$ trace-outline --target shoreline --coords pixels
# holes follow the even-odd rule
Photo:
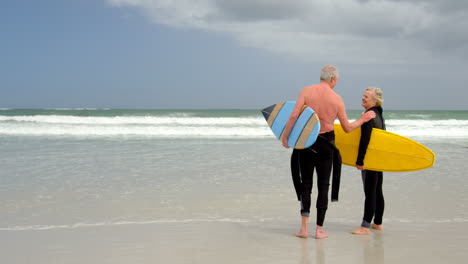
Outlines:
[[[439,263],[443,261],[450,263],[464,263],[468,255],[465,250],[468,234],[466,223],[384,223],[384,231],[372,230],[370,235],[355,235],[349,234],[358,224],[332,222],[328,223],[324,227],[331,237],[325,239],[315,239],[311,233],[307,239],[294,237],[300,223],[282,222],[253,223],[212,222],[186,222],[182,223],[163,223],[138,225],[98,226],[71,229],[0,231],[0,250],[2,257],[6,263],[180,263],[202,263],[206,264],[217,263],[221,260],[225,263],[381,263]]]

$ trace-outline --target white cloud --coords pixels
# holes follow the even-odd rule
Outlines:
[[[460,59],[460,52],[468,55],[468,37],[464,32],[468,25],[468,19],[461,15],[466,13],[468,4],[462,1],[404,0],[296,0],[292,1],[272,0],[107,0],[112,5],[121,7],[130,6],[142,9],[154,22],[170,26],[220,32],[227,34],[243,45],[264,49],[273,52],[306,60],[351,62],[370,63],[425,63],[436,63],[451,56],[454,60]],[[462,59],[466,59],[466,55],[462,55]]]

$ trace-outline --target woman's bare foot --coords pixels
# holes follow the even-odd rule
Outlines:
[[[361,226],[361,227],[358,228],[352,231],[351,234],[360,235],[366,235],[370,234],[370,232],[369,228],[366,228]]]
[[[382,231],[383,230],[383,226],[381,225],[373,224],[372,223],[371,228]]]
[[[316,239],[320,239],[327,238],[330,236],[325,232],[324,232],[323,228],[321,226],[317,226],[315,237]]]

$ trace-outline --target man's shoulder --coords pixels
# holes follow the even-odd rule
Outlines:
[[[312,90],[318,88],[319,85],[317,84],[313,84],[315,85],[309,85],[304,87],[303,90]]]
[[[334,91],[332,91],[332,96],[333,96],[336,103],[341,104],[343,103],[343,101],[340,95]]]
[[[332,92],[334,95],[335,96],[337,97],[335,98],[339,98],[337,99],[342,100],[341,96],[339,94],[332,90]]]

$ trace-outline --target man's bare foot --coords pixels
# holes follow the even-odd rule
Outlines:
[[[323,228],[319,226],[317,226],[315,237],[316,239],[320,239],[327,238],[330,236],[325,232],[324,232]]]
[[[295,234],[297,237],[306,238],[307,238],[308,233],[307,231],[307,227],[302,226],[300,231]]]
[[[301,229],[302,230],[294,235],[301,238],[307,238],[308,236],[308,232],[306,231],[304,231]]]
[[[370,232],[369,228],[361,227],[360,227],[356,229],[351,232],[351,234],[360,235],[366,235],[370,234]]]
[[[374,229],[382,231],[383,230],[383,226],[381,225],[373,224],[370,226]]]

